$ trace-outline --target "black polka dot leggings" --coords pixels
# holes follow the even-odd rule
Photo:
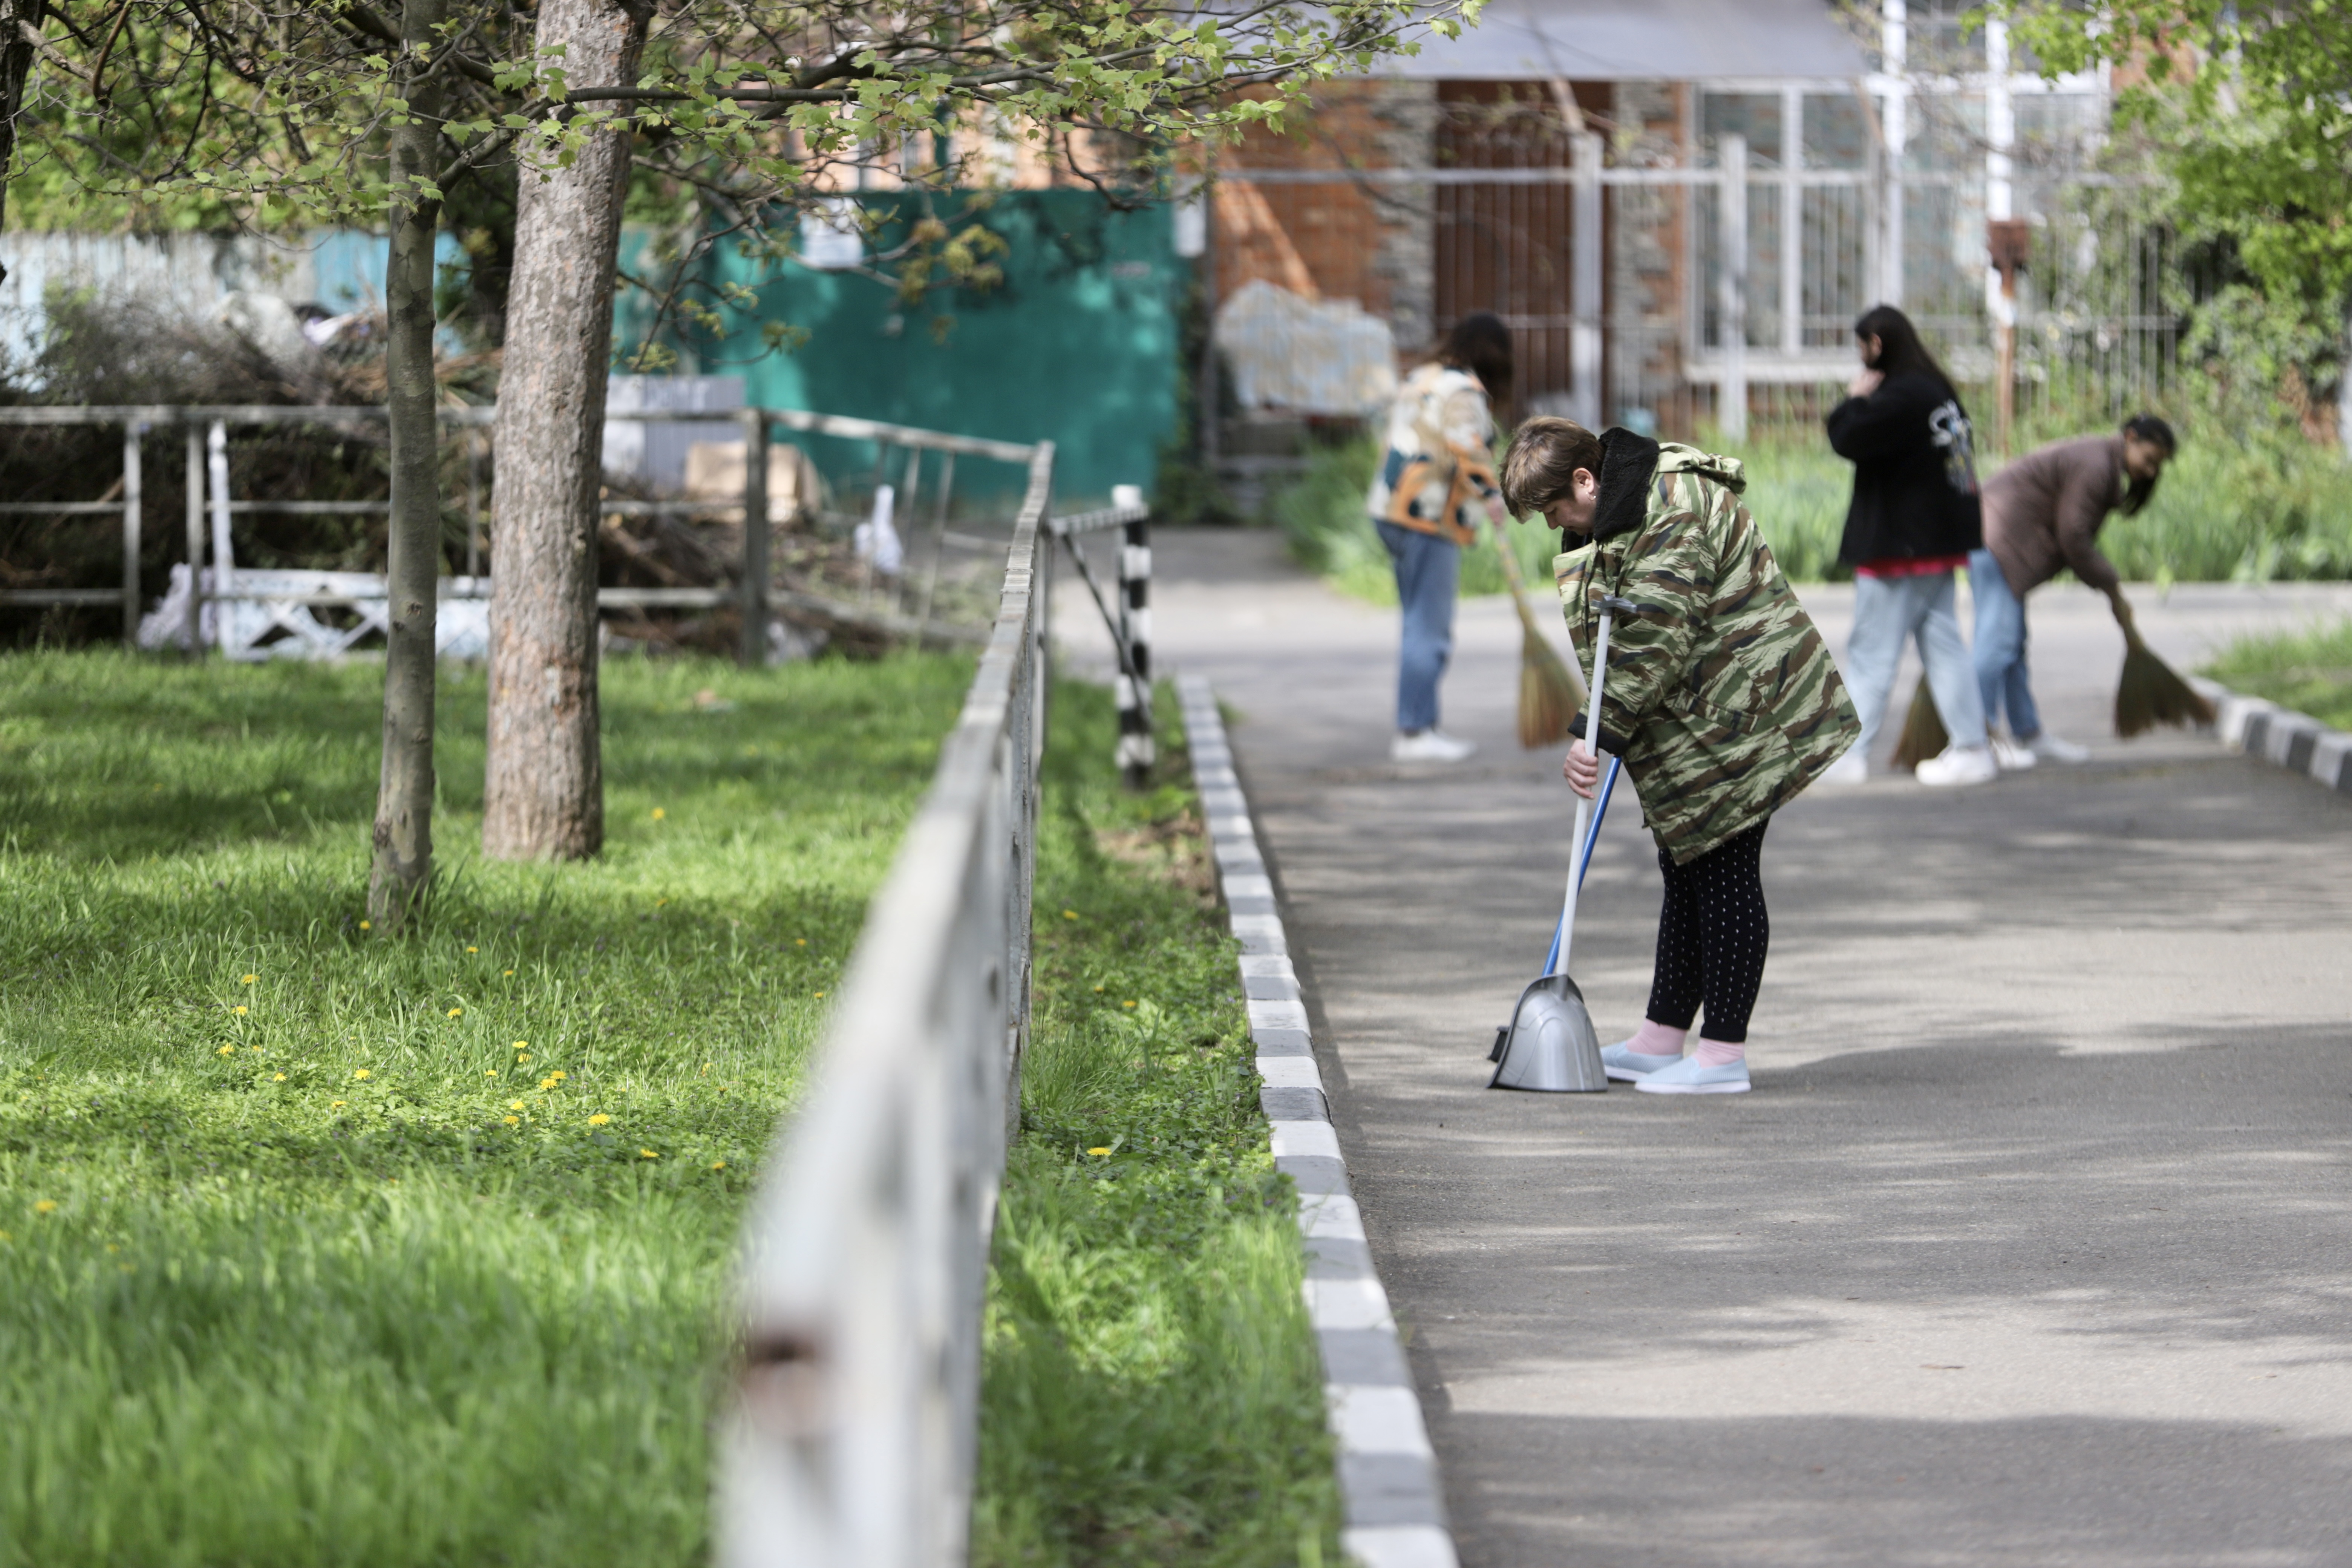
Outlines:
[[[1769,947],[1769,922],[1760,881],[1760,847],[1769,818],[1679,867],[1663,849],[1658,854],[1664,887],[1648,1019],[1670,1027],[1687,1030],[1704,1002],[1705,1020],[1700,1037],[1729,1044],[1744,1043]]]

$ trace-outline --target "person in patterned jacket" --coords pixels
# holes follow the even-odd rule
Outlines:
[[[1573,644],[1589,666],[1599,597],[1615,595],[1636,606],[1614,621],[1601,713],[1578,715],[1563,771],[1573,789],[1590,799],[1599,781],[1597,749],[1621,756],[1637,788],[1665,883],[1651,996],[1641,1030],[1602,1053],[1610,1076],[1650,1092],[1737,1093],[1750,1088],[1744,1045],[1770,935],[1760,878],[1760,847],[1772,813],[1827,771],[1856,741],[1862,725],[1824,641],[1799,602],[1740,499],[1746,480],[1739,461],[1613,428],[1600,437],[1563,418],[1532,418],[1518,429],[1502,463],[1501,490],[1515,514],[1538,513],[1568,537],[1554,567]],[[1706,1022],[1694,1055],[1682,1054],[1703,1003]]]
[[[1510,332],[1498,316],[1476,311],[1454,324],[1437,360],[1414,371],[1401,386],[1389,412],[1383,463],[1370,487],[1368,509],[1394,567],[1402,625],[1393,762],[1461,762],[1475,746],[1438,729],[1438,687],[1450,656],[1460,548],[1475,540],[1481,517],[1493,521],[1486,503],[1496,494],[1490,448],[1495,428],[1489,400],[1507,395],[1513,367]]]

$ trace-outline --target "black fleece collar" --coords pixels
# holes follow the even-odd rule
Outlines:
[[[1646,514],[1648,484],[1657,466],[1660,443],[1622,427],[1611,427],[1601,436],[1604,459],[1599,478],[1592,540],[1599,542],[1638,529]]]

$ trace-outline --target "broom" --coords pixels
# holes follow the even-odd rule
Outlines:
[[[1557,743],[1568,738],[1569,725],[1584,700],[1585,687],[1578,673],[1565,664],[1538,628],[1519,565],[1500,529],[1493,534],[1523,630],[1522,660],[1518,697],[1517,732],[1522,748],[1532,749]]]
[[[1894,765],[1899,770],[1914,770],[1918,763],[1940,754],[1948,743],[1948,736],[1934,701],[1928,681],[1923,677],[1918,682],[1894,757]]]
[[[2115,726],[2117,736],[2129,739],[2159,725],[2210,726],[2217,717],[2213,706],[2147,647],[2133,625],[2126,623],[2126,651],[2115,701]]]

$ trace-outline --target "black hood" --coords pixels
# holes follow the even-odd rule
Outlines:
[[[1648,486],[1659,461],[1660,443],[1623,427],[1611,427],[1601,435],[1603,455],[1601,470],[1599,476],[1594,524],[1591,537],[1599,542],[1639,528],[1646,513]]]

